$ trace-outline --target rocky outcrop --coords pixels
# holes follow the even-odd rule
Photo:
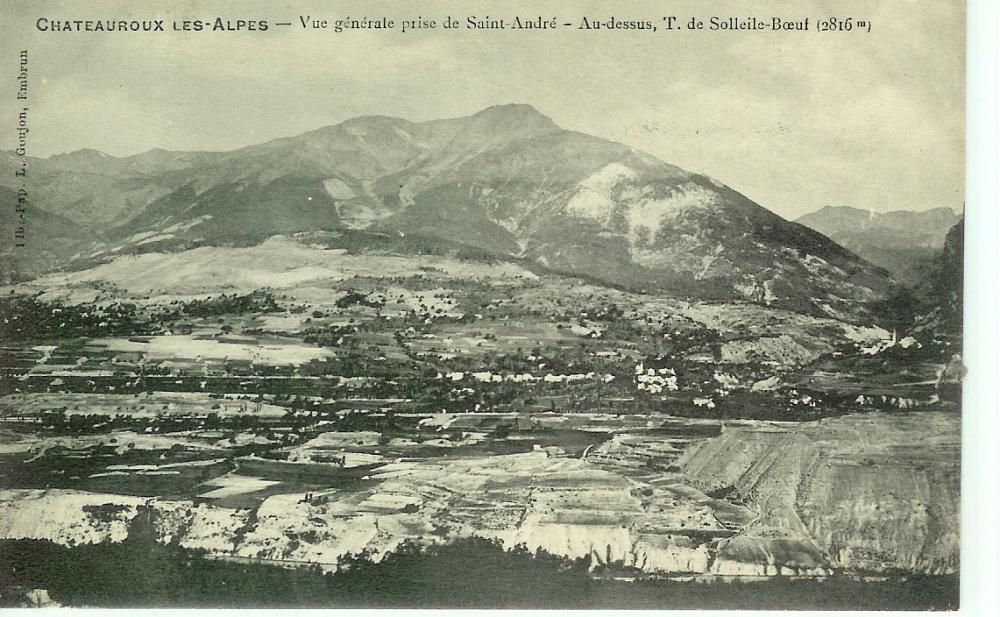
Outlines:
[[[117,495],[104,495],[79,491],[63,490],[14,489],[0,491],[0,539],[45,539],[67,546],[122,541],[127,537],[130,523],[136,516],[138,507],[146,501],[142,498]]]
[[[959,553],[959,417],[941,411],[850,416],[797,426],[741,427],[724,431],[720,436],[692,446],[679,463],[687,475],[705,490],[727,492],[756,510],[759,518],[720,548],[714,571],[742,570],[752,562],[773,570],[809,571],[827,567],[839,570],[887,572],[900,571],[940,574],[957,572]]]

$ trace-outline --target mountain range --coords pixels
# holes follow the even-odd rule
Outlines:
[[[872,263],[887,269],[899,282],[912,286],[918,286],[926,280],[928,267],[934,263],[945,246],[946,235],[960,221],[960,215],[947,208],[939,208],[923,211],[902,211],[880,212],[840,206],[827,206],[819,210],[796,219],[797,222],[819,232]]]
[[[837,317],[852,314],[858,306],[885,298],[896,287],[888,273],[806,225],[787,221],[715,179],[684,170],[621,144],[563,129],[529,105],[501,105],[462,118],[417,122],[382,116],[364,116],[302,134],[228,152],[176,152],[157,150],[119,159],[90,149],[30,161],[29,244],[34,248],[18,259],[5,255],[7,275],[25,278],[54,267],[76,267],[130,253],[183,251],[198,246],[248,246],[272,236],[332,232],[355,247],[417,237],[443,250],[469,247],[494,258],[520,260],[539,269],[583,277],[610,285],[708,299],[740,299]],[[13,178],[14,154],[0,155],[0,178]],[[5,218],[12,191],[0,191]]]

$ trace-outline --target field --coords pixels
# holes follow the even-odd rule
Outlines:
[[[0,399],[0,540],[49,542],[68,549],[122,542],[144,524],[153,544],[231,563],[319,569],[339,579],[361,564],[389,563],[400,551],[445,551],[457,542],[489,541],[492,550],[523,551],[583,565],[585,575],[650,581],[794,579],[948,577],[956,574],[959,416],[946,371],[956,342],[946,337],[798,313],[749,302],[713,303],[620,290],[506,261],[351,252],[308,238],[274,238],[254,248],[201,248],[178,254],[127,255],[76,273],[59,273],[3,291]],[[74,602],[72,592],[53,588],[54,599]]]

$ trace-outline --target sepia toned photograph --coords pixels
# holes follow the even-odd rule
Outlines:
[[[8,608],[339,608],[951,610],[959,609],[963,414],[989,412],[963,403],[963,278],[965,214],[966,5],[959,0],[590,2],[224,2],[28,2],[0,0],[0,97],[0,606]]]

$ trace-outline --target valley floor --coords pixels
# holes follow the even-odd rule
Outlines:
[[[4,290],[0,382],[0,594],[9,605],[51,600],[72,605],[434,605],[445,585],[456,585],[455,606],[947,608],[957,603],[960,418],[955,400],[955,341],[928,331],[901,332],[750,303],[707,303],[626,292],[502,263],[357,255],[277,238],[265,249],[206,249],[201,257],[219,265],[248,258],[259,272],[244,280],[172,268],[174,257],[143,257],[164,272],[157,280],[114,262]],[[75,573],[99,563],[117,563],[133,587],[74,581]],[[287,595],[260,596],[264,585],[288,586]],[[164,590],[180,586],[187,595],[171,598]],[[219,585],[191,583],[196,574]]]

